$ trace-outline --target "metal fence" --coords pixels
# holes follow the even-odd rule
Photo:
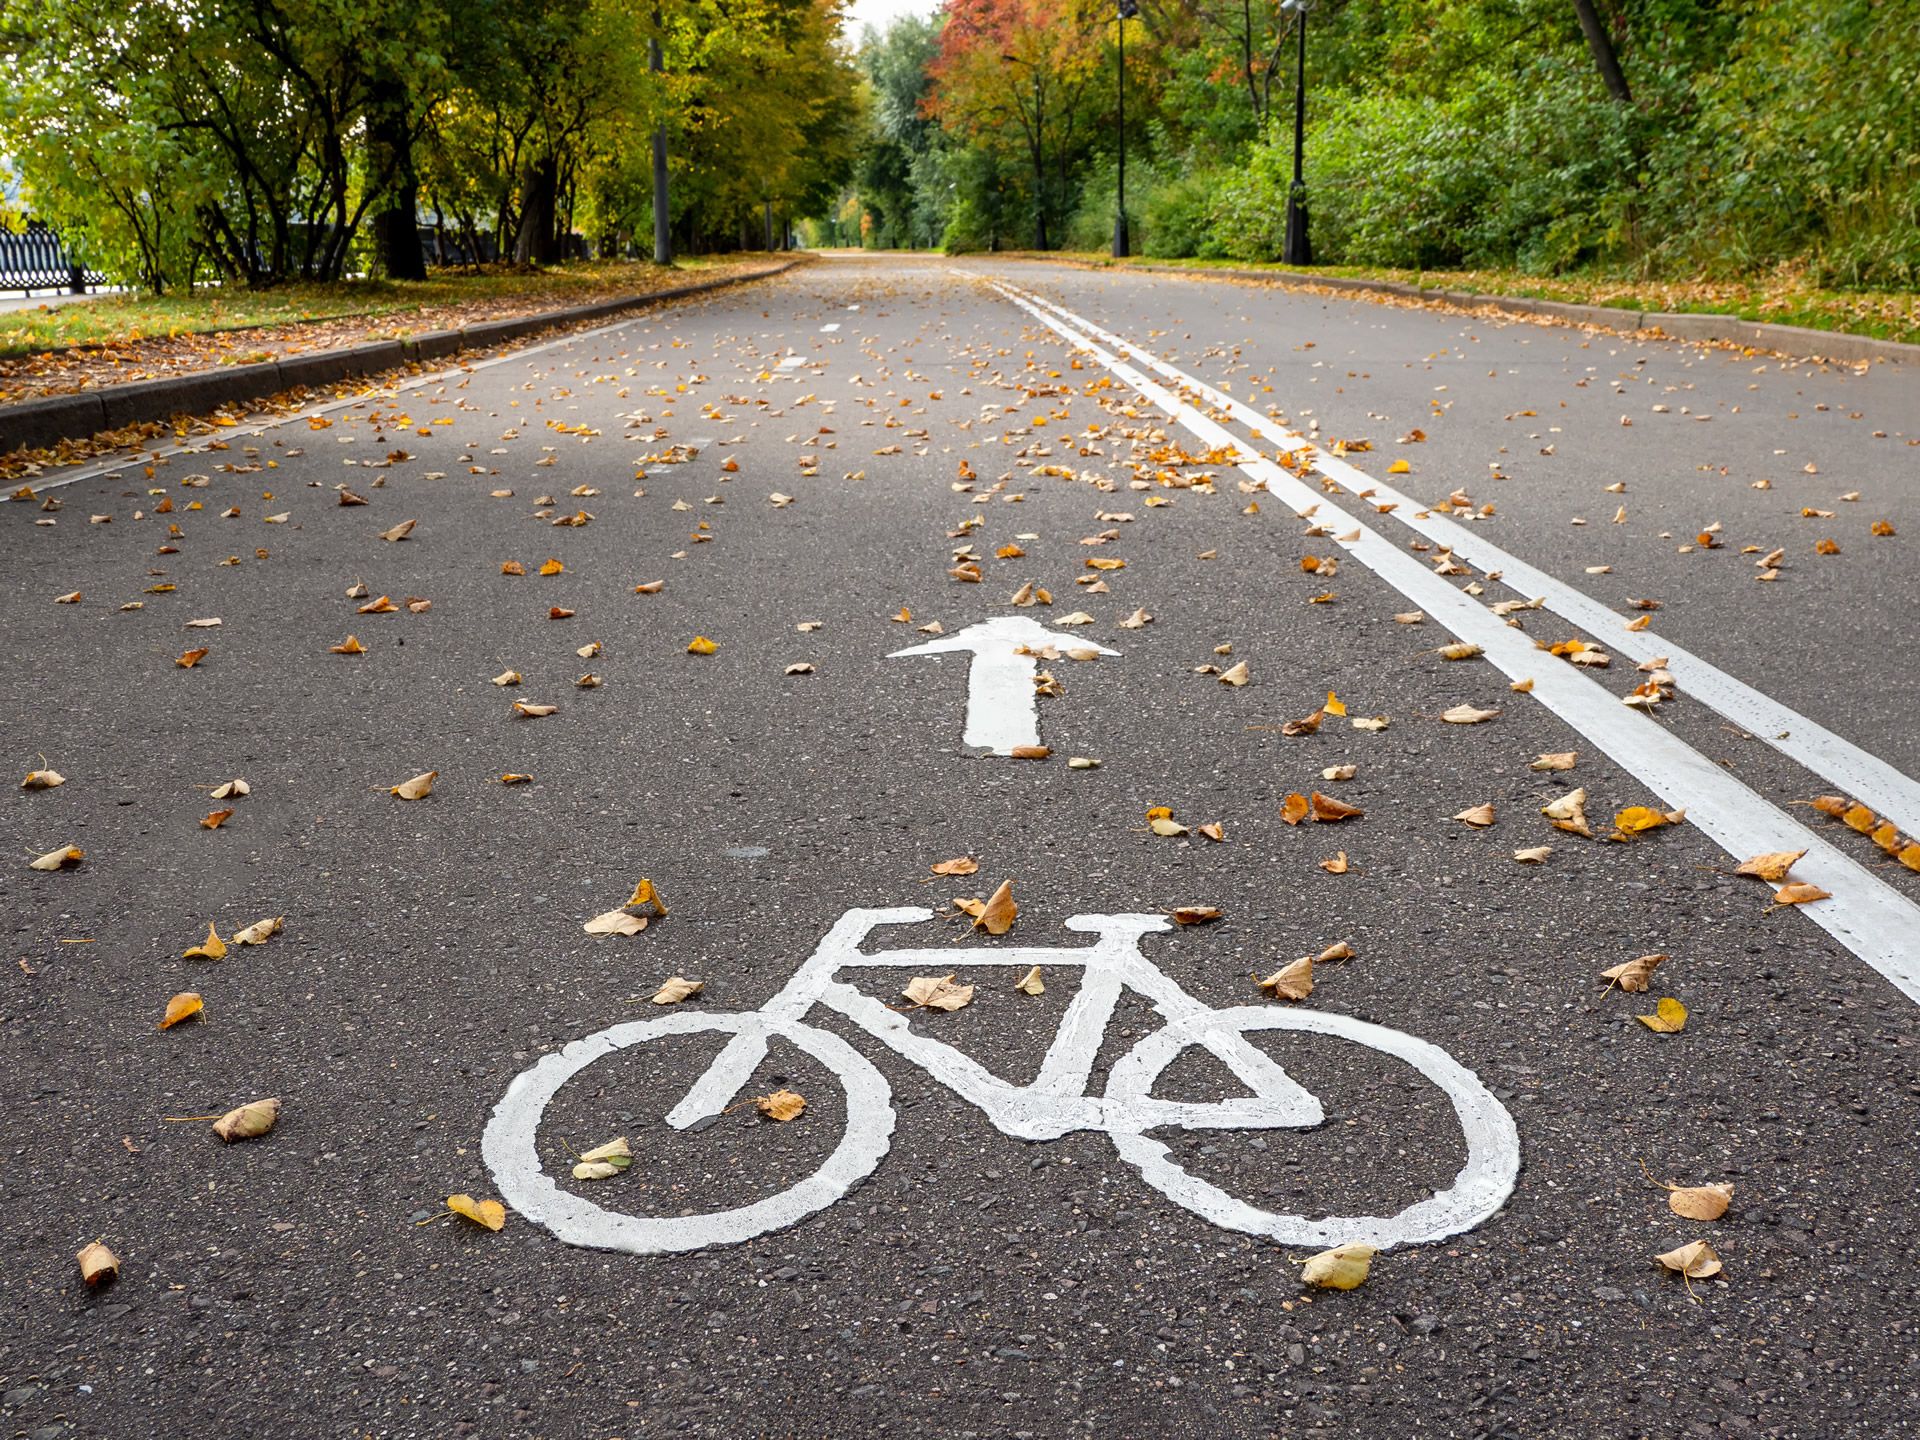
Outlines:
[[[106,278],[101,272],[84,269],[68,255],[58,235],[39,222],[30,222],[24,231],[14,232],[0,227],[0,292],[20,291],[30,295],[36,290],[82,293],[89,287],[104,284]]]

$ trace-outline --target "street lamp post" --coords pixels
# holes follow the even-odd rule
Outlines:
[[[652,176],[654,236],[654,262],[660,265],[670,264],[672,259],[668,181],[666,121],[662,117],[656,124],[652,138]],[[661,17],[657,4],[652,13],[654,33],[648,39],[649,70],[658,76],[664,70],[660,37]]]
[[[1117,0],[1118,59],[1117,76],[1118,149],[1117,198],[1112,247],[1113,258],[1128,258],[1130,251],[1125,194],[1126,145],[1125,136],[1125,57],[1124,38],[1126,21],[1138,15],[1138,0]]]
[[[1293,177],[1289,192],[1283,259],[1289,265],[1309,266],[1313,264],[1308,225],[1309,220],[1303,171],[1304,143],[1306,30],[1307,14],[1314,0],[1282,0],[1282,9],[1294,11],[1298,32]]]

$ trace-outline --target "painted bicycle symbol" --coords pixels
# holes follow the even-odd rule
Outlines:
[[[955,952],[947,947],[860,951],[875,927],[927,921],[931,910],[904,908],[847,910],[791,979],[756,1012],[688,1012],[612,1026],[544,1057],[513,1080],[484,1129],[482,1155],[504,1199],[519,1213],[573,1245],[646,1254],[687,1251],[748,1240],[795,1223],[839,1200],[875,1170],[887,1152],[895,1119],[888,1082],[872,1062],[838,1035],[803,1021],[815,1004],[831,1009],[982,1111],[1006,1135],[1043,1142],[1081,1131],[1103,1132],[1150,1187],[1219,1226],[1298,1246],[1328,1246],[1362,1239],[1380,1247],[1432,1241],[1471,1229],[1495,1214],[1512,1191],[1520,1161],[1514,1120],[1475,1074],[1434,1044],[1386,1027],[1333,1013],[1271,1006],[1211,1008],[1187,994],[1140,951],[1141,937],[1171,928],[1162,915],[1075,915],[1065,928],[1095,937],[1081,948],[1007,947],[965,952],[969,967],[1081,966],[1084,975],[1032,1084],[1015,1085],[997,1077],[951,1045],[914,1031],[908,1018],[837,977],[844,967],[952,968]],[[653,1218],[613,1212],[558,1186],[540,1163],[535,1139],[544,1110],[564,1085],[588,1066],[648,1041],[703,1032],[729,1036],[716,1058],[663,1118],[682,1131],[728,1108],[779,1037],[832,1071],[845,1092],[845,1132],[817,1170],[786,1190],[733,1209]],[[1195,1130],[1311,1129],[1325,1119],[1323,1106],[1248,1037],[1267,1030],[1308,1032],[1376,1050],[1411,1067],[1448,1097],[1465,1140],[1466,1159],[1451,1185],[1389,1216],[1311,1217],[1259,1210],[1180,1166],[1150,1131],[1165,1127]],[[1153,1096],[1156,1081],[1181,1054],[1195,1045],[1222,1061],[1249,1093],[1213,1102],[1174,1101]],[[1135,1044],[1109,1071],[1102,1094],[1088,1094],[1091,1073],[1114,1010],[1127,989],[1146,997],[1166,1023]]]

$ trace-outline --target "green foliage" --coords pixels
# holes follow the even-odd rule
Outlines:
[[[1920,0],[1596,0],[1632,98],[1611,95],[1569,0],[1324,0],[1309,19],[1307,177],[1314,246],[1321,262],[1404,267],[1497,267],[1537,274],[1606,273],[1727,277],[1796,265],[1818,281],[1864,287],[1920,284]],[[1292,168],[1294,30],[1273,0],[1163,0],[1128,26],[1128,190],[1135,249],[1154,256],[1270,260],[1280,255]],[[1036,244],[1104,250],[1111,235],[1117,147],[1111,121],[1116,62],[1110,9],[1055,0],[948,0],[940,55],[925,67],[938,132],[922,149],[992,157],[996,184],[953,199],[946,228],[953,245]],[[876,243],[892,243],[895,216],[914,210],[961,169],[952,159],[933,172],[869,161],[892,138],[880,134],[865,152],[856,183]],[[895,90],[912,93],[898,66],[911,49],[890,32],[866,39],[869,75],[884,61]]]

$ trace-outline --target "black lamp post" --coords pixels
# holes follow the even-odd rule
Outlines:
[[[1118,37],[1117,99],[1118,121],[1118,176],[1116,212],[1112,245],[1113,258],[1127,258],[1130,252],[1125,193],[1126,148],[1125,139],[1125,57],[1124,38],[1126,21],[1138,15],[1138,0],[1116,0]]]
[[[1298,31],[1293,177],[1289,193],[1283,260],[1290,265],[1309,266],[1313,264],[1308,227],[1309,220],[1303,171],[1304,143],[1306,22],[1313,0],[1282,0],[1282,8],[1294,12]]]

